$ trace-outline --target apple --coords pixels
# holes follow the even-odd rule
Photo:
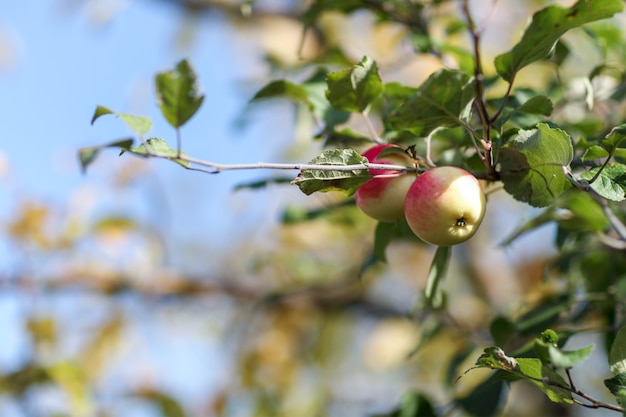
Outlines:
[[[366,215],[382,222],[394,222],[404,218],[404,203],[408,190],[417,177],[411,172],[403,174],[399,171],[371,169],[370,173],[374,175],[398,175],[394,177],[382,178],[372,178],[358,188],[355,194],[356,204]],[[404,152],[394,152],[379,156],[382,151],[391,147],[402,149],[400,146],[392,144],[381,144],[372,147],[362,154],[372,163],[412,167],[416,164],[409,155]]]
[[[461,243],[472,237],[478,229],[485,215],[486,203],[486,198],[481,186],[475,177],[464,169],[450,166],[443,166],[430,169],[419,176],[413,183],[408,191],[405,203],[405,216],[411,230],[422,240],[433,245],[444,246],[449,246]]]

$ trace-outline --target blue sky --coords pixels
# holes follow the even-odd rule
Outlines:
[[[0,73],[0,113],[2,117],[0,151],[9,160],[12,180],[0,184],[0,212],[4,217],[15,207],[15,196],[33,195],[44,201],[64,202],[73,190],[91,181],[102,180],[103,172],[118,169],[120,163],[114,150],[108,151],[85,177],[80,174],[75,152],[81,147],[106,143],[133,134],[122,122],[110,116],[99,119],[94,126],[89,125],[96,105],[103,105],[120,112],[137,114],[152,118],[154,127],[150,135],[167,138],[173,146],[175,133],[163,120],[154,102],[153,77],[156,72],[171,69],[182,57],[189,58],[196,71],[206,97],[200,112],[183,128],[184,148],[191,156],[222,163],[277,161],[280,146],[290,139],[291,122],[276,126],[274,117],[259,118],[243,130],[234,127],[254,91],[249,81],[258,81],[259,74],[266,76],[253,49],[222,20],[213,18],[200,21],[193,44],[187,49],[178,48],[176,44],[184,19],[179,11],[160,2],[133,1],[106,23],[98,25],[91,22],[87,6],[61,7],[65,2],[58,0],[42,0],[34,8],[23,2],[5,2],[0,7],[0,26],[10,39],[16,58],[12,66]],[[168,202],[169,220],[168,231],[187,239],[211,234],[212,240],[243,238],[264,219],[270,220],[278,214],[275,200],[267,206],[267,197],[260,193],[232,193],[233,185],[270,174],[255,172],[229,172],[214,176],[188,172],[164,161],[154,161],[153,174],[157,176]],[[247,206],[241,218],[232,219],[232,204]],[[138,211],[149,216],[159,216],[146,207]],[[292,118],[288,109],[284,116]]]
[[[75,7],[62,9],[63,0],[41,0],[37,2],[1,2],[0,7],[0,29],[16,60],[0,71],[0,152],[10,165],[9,178],[0,179],[0,222],[4,222],[19,206],[18,200],[29,197],[63,207],[77,189],[106,183],[107,175],[128,161],[114,150],[106,152],[85,176],[81,175],[76,156],[79,147],[103,144],[133,134],[122,122],[111,116],[100,118],[93,127],[90,123],[96,105],[103,105],[120,112],[137,114],[152,118],[155,125],[151,134],[174,141],[174,132],[163,120],[154,102],[153,77],[156,72],[171,69],[183,57],[190,58],[206,96],[200,112],[183,129],[185,151],[196,157],[223,163],[274,161],[281,155],[280,147],[290,140],[289,110],[279,116],[284,123],[276,126],[274,117],[261,118],[242,130],[234,127],[254,90],[248,82],[263,73],[258,60],[226,24],[215,18],[203,21],[190,48],[183,51],[175,45],[184,18],[176,9],[156,1],[132,1],[105,25],[96,25],[90,20],[87,7],[77,2]],[[153,168],[137,188],[138,197],[131,195],[128,201],[110,201],[108,207],[114,210],[128,210],[142,220],[157,222],[169,241],[195,241],[206,248],[207,254],[198,265],[207,273],[240,239],[257,237],[277,217],[280,207],[276,192],[232,192],[233,185],[269,174],[256,172],[228,172],[215,176],[186,171],[166,161],[153,161]],[[210,341],[193,330],[183,330],[185,318],[181,318],[175,339],[164,327],[148,325],[143,334],[154,342],[148,352],[168,378],[170,388],[184,389],[187,396],[202,395],[210,384],[219,384],[228,368],[224,363],[214,372],[198,374],[197,362],[209,366],[219,363],[218,340]],[[20,300],[12,290],[0,294],[1,340],[0,347],[0,368],[18,365],[28,344],[22,328],[26,300]],[[14,253],[0,238],[0,272],[11,270]],[[154,202],[146,197],[151,187],[159,187],[164,206],[150,206]],[[75,301],[64,306],[71,318],[87,307]],[[183,254],[174,255],[173,260],[187,261]],[[298,190],[288,190],[287,194],[300,196]],[[193,388],[184,382],[189,380],[196,381]]]

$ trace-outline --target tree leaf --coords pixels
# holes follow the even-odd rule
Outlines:
[[[595,346],[593,344],[579,349],[569,351],[565,351],[553,346],[548,346],[548,351],[550,359],[550,363],[555,367],[565,369],[572,368],[585,361],[591,354]]]
[[[620,373],[611,378],[604,381],[605,386],[607,387],[612,394],[616,397],[618,402],[622,407],[626,406],[626,372],[624,373]]]
[[[619,375],[626,374],[626,326],[619,329],[611,347],[608,355],[609,365],[611,373],[615,376]]]
[[[570,137],[564,130],[549,127],[547,124],[538,124],[537,129],[525,130],[520,130],[515,138],[509,141],[501,150],[501,177],[506,191],[516,199],[537,207],[543,207],[548,205],[572,185],[563,173],[563,167],[569,165],[573,157],[573,149]]]
[[[105,115],[112,114],[120,118],[134,131],[141,137],[144,137],[151,130],[152,126],[152,121],[146,117],[116,112],[106,107],[102,106],[97,106],[91,121],[92,126],[96,120]]]
[[[500,399],[504,386],[504,382],[500,379],[497,373],[491,376],[477,386],[466,396],[455,401],[471,416],[489,417],[497,415],[499,410],[502,406]]]
[[[428,275],[427,282],[424,294],[427,305],[436,308],[443,306],[443,296],[440,285],[447,273],[450,259],[451,250],[451,246],[439,246],[436,251],[431,264]]]
[[[475,80],[467,74],[459,71],[443,69],[431,75],[418,89],[414,94],[410,97],[395,111],[390,114],[386,121],[393,129],[409,131],[417,136],[423,137],[440,127],[456,127],[469,120],[471,113],[471,105],[475,97]]]
[[[108,144],[97,146],[81,148],[78,152],[79,161],[80,163],[82,172],[85,173],[89,165],[93,163],[99,154],[102,149],[107,148],[122,148],[122,150],[128,150],[132,145],[134,140],[131,138],[127,138],[125,139],[119,140]]]
[[[589,183],[590,187],[600,195],[608,200],[617,201],[623,201],[626,197],[626,165],[620,164],[616,164],[603,167],[596,167],[582,174],[580,178],[590,181],[595,177],[594,181]],[[595,176],[600,171],[599,176]]]
[[[436,417],[437,415],[429,399],[422,394],[416,391],[413,391],[404,393],[402,396],[399,407],[390,413],[378,414],[371,415],[370,417]]]
[[[280,97],[289,99],[311,105],[308,99],[308,90],[302,86],[286,80],[276,80],[271,82],[259,90],[251,100],[252,101],[270,98],[275,98]]]
[[[312,107],[312,111],[317,120],[324,123],[323,133],[327,133],[333,131],[334,127],[349,120],[351,113],[340,110],[332,106],[326,96],[327,86],[326,78],[328,73],[326,70],[318,70],[315,74],[302,84],[302,87],[308,91],[308,101]]]
[[[384,87],[378,73],[378,69],[376,63],[370,58],[365,56],[359,63],[349,68],[327,74],[327,80],[328,89],[326,92],[326,96],[329,102],[337,109],[350,112],[367,112],[373,101],[380,97],[383,93]]]
[[[357,188],[368,180],[372,178],[372,176],[367,169],[346,170],[324,170],[309,169],[302,170],[292,182],[299,187],[301,191],[308,195],[318,191],[326,192],[329,191],[342,191],[349,195],[353,194]],[[368,162],[368,160],[352,149],[331,149],[323,152],[322,154],[310,161],[310,164],[317,165],[327,165],[342,166],[363,164]]]
[[[613,128],[606,136],[601,142],[602,146],[612,155],[619,146],[623,143],[626,138],[626,124],[622,124]]]
[[[552,53],[559,38],[569,30],[597,20],[608,18],[621,11],[623,7],[621,0],[580,0],[569,9],[554,5],[549,6],[534,14],[531,23],[526,29],[520,41],[515,45],[511,51],[496,57],[495,64],[497,72],[505,80],[511,83],[519,71],[527,65],[546,58]]]
[[[549,367],[543,364],[540,359],[534,358],[517,358],[520,376],[521,376],[541,389],[551,401],[558,403],[566,403],[571,404],[573,403],[571,391],[560,387],[561,386],[569,386],[567,382],[562,377]],[[560,385],[559,387],[549,383],[551,382]]]
[[[522,104],[517,110],[517,111],[521,113],[532,114],[538,114],[546,116],[550,116],[554,108],[552,101],[547,97],[543,95],[539,95],[531,98]]]
[[[158,73],[155,78],[157,101],[163,115],[171,126],[178,128],[185,124],[197,111],[203,102],[205,96],[200,94],[196,75],[191,66],[187,60],[182,60],[177,65],[175,69],[170,71]]]
[[[132,153],[136,155],[146,157],[151,155],[161,157],[172,161],[186,168],[190,168],[190,162],[182,159],[178,158],[179,154],[177,150],[169,147],[166,141],[160,138],[150,138],[137,147],[131,147],[127,149],[122,149],[120,155],[126,152]],[[187,157],[185,153],[181,151],[180,156]]]

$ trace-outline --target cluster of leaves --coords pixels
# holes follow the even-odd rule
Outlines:
[[[509,244],[523,234],[549,222],[557,225],[556,245],[562,252],[554,264],[559,273],[571,277],[565,298],[546,317],[542,313],[552,300],[538,306],[529,313],[543,325],[563,323],[561,315],[577,302],[577,291],[604,291],[617,283],[616,293],[609,293],[598,303],[586,299],[581,311],[567,317],[572,324],[601,310],[605,321],[617,329],[624,319],[615,314],[624,287],[619,280],[626,272],[624,261],[613,256],[626,248],[626,230],[623,209],[616,204],[626,199],[626,169],[624,149],[626,126],[612,119],[593,124],[577,123],[567,116],[568,98],[561,93],[562,87],[557,81],[540,92],[515,86],[521,70],[538,61],[553,62],[558,69],[569,53],[563,34],[584,25],[614,16],[624,8],[620,0],[581,0],[570,7],[548,6],[534,14],[517,45],[494,59],[495,74],[489,77],[483,73],[480,50],[480,31],[474,23],[467,2],[463,2],[465,21],[460,24],[474,41],[473,52],[460,53],[430,36],[424,15],[427,6],[420,4],[410,6],[402,2],[352,1],[316,1],[303,16],[305,27],[312,28],[325,10],[349,14],[362,8],[375,12],[378,18],[407,26],[419,52],[453,55],[459,69],[442,68],[417,87],[382,80],[377,63],[367,56],[349,66],[333,70],[318,66],[303,83],[283,79],[270,82],[253,96],[253,102],[274,98],[287,98],[308,108],[320,127],[315,139],[322,139],[326,150],[307,164],[293,181],[305,194],[340,190],[350,195],[369,178],[368,162],[354,148],[370,142],[396,143],[424,150],[424,143],[432,141],[434,154],[429,152],[420,159],[442,165],[459,165],[489,183],[501,183],[505,191],[518,201],[544,210],[521,226],[504,243]],[[498,319],[492,323],[492,337],[498,345],[512,343],[519,352],[508,357],[502,347],[490,347],[475,365],[496,370],[509,381],[522,379],[534,383],[553,402],[580,403],[579,397],[595,407],[612,407],[588,398],[561,374],[588,358],[591,348],[562,351],[563,336],[535,325],[524,328],[524,320]],[[159,107],[168,123],[177,130],[177,145],[174,149],[162,138],[145,138],[151,127],[149,119],[97,107],[92,122],[109,113],[119,116],[142,140],[136,147],[131,138],[80,150],[81,165],[86,169],[103,147],[116,147],[127,153],[165,158],[186,168],[219,172],[229,167],[188,157],[182,150],[180,128],[199,110],[203,99],[188,61],[181,61],[174,70],[158,74],[155,83]],[[433,260],[424,297],[426,308],[445,309],[445,298],[440,287],[450,259],[450,248],[439,248]],[[625,338],[611,330],[605,335],[614,377],[605,382],[620,404],[624,397],[623,355]],[[385,261],[385,247],[402,232],[403,225],[378,224],[373,251],[374,260]],[[402,410],[390,415],[410,415],[413,409],[435,415],[429,402],[418,394],[407,397]],[[471,414],[492,415],[497,411],[497,400],[487,409],[476,409],[472,394],[456,403]],[[587,78],[587,105],[595,100],[591,81],[608,71],[612,64],[602,61]],[[363,118],[369,130],[365,135],[345,126],[353,116]],[[620,101],[623,84],[622,79],[606,105]],[[378,116],[383,132],[376,132],[369,118]],[[526,330],[526,345],[513,338],[514,333]],[[584,28],[599,44],[602,32]],[[485,395],[485,384],[474,391],[473,395]],[[575,282],[576,270],[583,275],[582,285]],[[507,332],[493,331],[504,323]]]

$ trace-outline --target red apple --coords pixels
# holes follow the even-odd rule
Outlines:
[[[405,217],[412,231],[423,241],[440,246],[449,246],[461,243],[467,240],[475,234],[483,219],[486,207],[486,199],[480,184],[472,174],[460,168],[448,166],[443,166],[428,170],[417,178],[408,191],[405,203]]]
[[[356,192],[355,197],[357,206],[368,216],[383,222],[393,222],[404,218],[404,203],[407,192],[416,177],[412,172],[403,174],[398,171],[371,169],[370,173],[374,175],[398,175],[394,177],[382,178],[373,178],[362,185]],[[413,160],[404,152],[394,152],[380,156],[379,155],[383,150],[392,147],[403,149],[399,146],[391,144],[380,144],[369,149],[362,155],[372,163],[391,165],[414,166]]]

